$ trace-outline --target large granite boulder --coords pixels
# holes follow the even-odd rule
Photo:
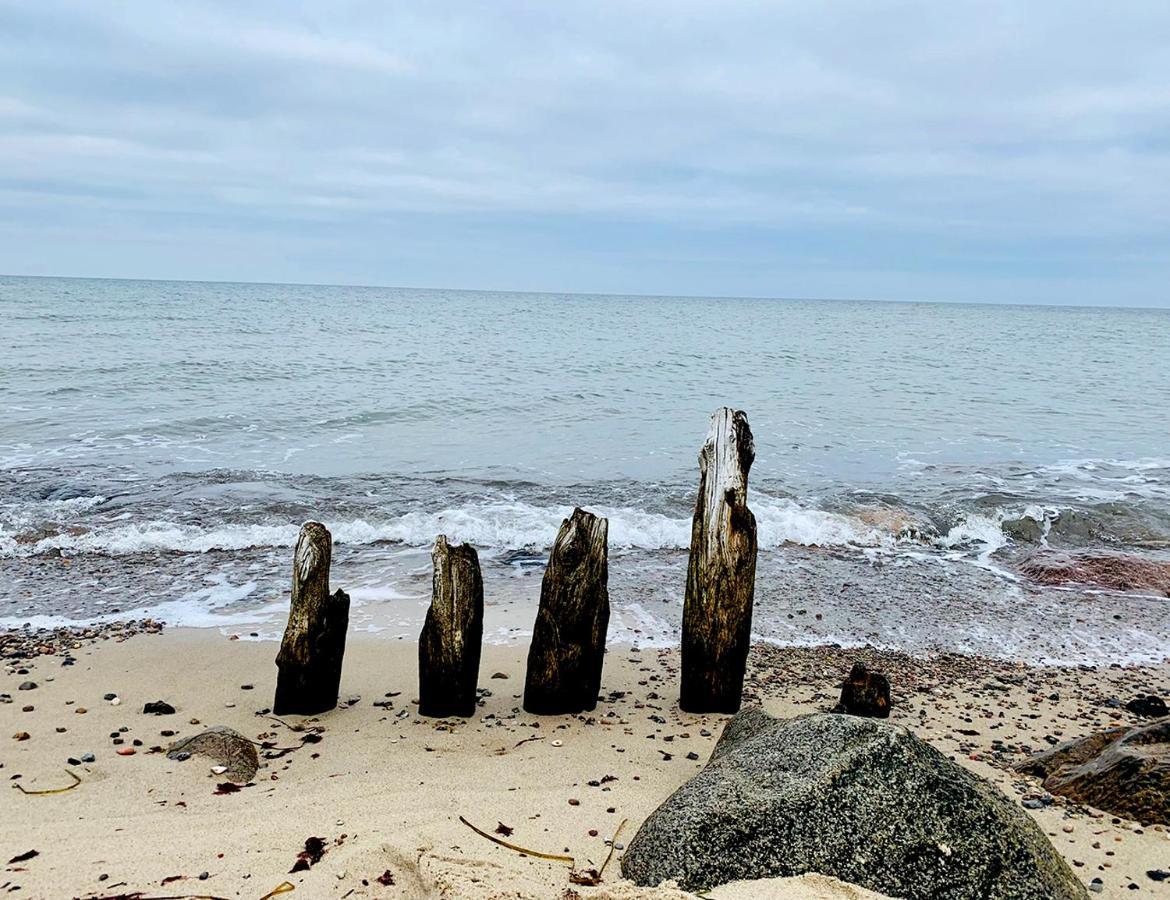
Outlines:
[[[621,861],[624,875],[641,885],[655,885],[672,878],[688,890],[702,890],[734,880],[821,873],[891,896],[920,900],[1084,900],[1086,890],[1033,821],[989,783],[961,767],[904,728],[868,718],[821,713],[781,721],[757,709],[747,709],[729,721],[707,765],[645,820]]]
[[[1020,771],[1042,777],[1045,790],[1116,815],[1127,817],[1146,824],[1170,824],[1170,716],[1136,728],[1116,728],[1066,743],[1029,758],[1017,766]]]

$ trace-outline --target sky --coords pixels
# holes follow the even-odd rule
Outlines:
[[[1170,306],[1170,2],[1051,0],[758,2],[574,2],[223,2],[0,0],[0,273],[330,283],[514,290]]]

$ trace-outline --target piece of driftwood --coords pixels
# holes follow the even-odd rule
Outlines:
[[[321,523],[309,521],[302,526],[295,549],[290,612],[288,622],[276,660],[279,671],[273,709],[276,715],[292,714],[313,715],[332,709],[337,705],[348,624],[350,597],[340,589],[331,595],[328,590],[332,542],[330,531]]]
[[[473,715],[477,699],[477,682],[481,651],[484,608],[482,576],[476,551],[470,544],[451,546],[444,535],[439,535],[432,551],[433,569],[432,599],[419,640],[420,714],[434,717],[456,716],[467,717]]]
[[[599,691],[610,611],[607,584],[607,520],[578,508],[563,522],[553,546],[543,580],[538,610],[528,657],[523,709],[534,714],[574,714],[595,708]]]
[[[747,479],[754,457],[754,442],[745,412],[724,407],[713,413],[706,442],[700,453],[700,486],[694,514],[682,627],[680,707],[689,712],[734,712],[739,709],[750,639],[757,551],[756,520],[747,505]]]

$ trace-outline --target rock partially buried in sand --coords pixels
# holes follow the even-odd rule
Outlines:
[[[831,712],[873,718],[888,718],[891,706],[889,682],[885,675],[869,671],[863,663],[858,662],[853,665],[849,677],[843,682],[840,700]]]
[[[1170,824],[1170,718],[1164,718],[1134,729],[1117,728],[1066,743],[1032,757],[1016,766],[1019,771],[1042,777],[1045,790],[1120,816],[1146,823]]]
[[[254,778],[259,766],[259,759],[255,745],[241,734],[225,726],[214,726],[196,735],[173,743],[167,753],[169,759],[184,759],[196,754],[209,757],[225,768],[224,776],[234,783],[247,783]]]
[[[673,878],[686,890],[700,890],[737,880],[821,873],[885,894],[911,900],[1082,900],[1088,893],[1034,822],[992,785],[958,765],[901,726],[853,716],[816,714],[783,721],[751,708],[730,720],[706,767],[664,803],[642,825],[621,862],[623,874],[640,885],[655,885]]]

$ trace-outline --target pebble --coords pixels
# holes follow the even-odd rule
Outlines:
[[[227,771],[227,767],[222,765],[216,765],[211,767],[211,772],[216,775],[222,775]]]
[[[560,739],[551,741],[551,746],[558,748],[563,746],[563,741],[559,740]]]
[[[103,695],[103,700],[108,701],[106,702],[112,701],[117,698],[117,693],[107,693]]]
[[[132,747],[121,747],[116,751],[118,755],[127,756],[134,755],[137,751]]]
[[[115,696],[112,700],[109,701],[112,706],[117,706],[121,704],[121,699]]]
[[[13,739],[17,741],[26,741],[30,739],[30,733],[21,731],[23,732],[17,732],[13,735]]]
[[[87,763],[93,763],[96,759],[95,755],[91,752],[87,752],[82,754],[80,758],[82,762]]]
[[[27,691],[36,689],[38,685],[34,682],[30,681],[25,681],[18,686],[18,690],[23,691]]]

